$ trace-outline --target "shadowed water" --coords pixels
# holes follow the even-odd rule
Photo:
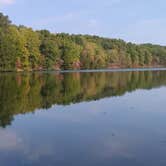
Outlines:
[[[86,72],[58,73],[54,72],[46,73],[0,73],[0,166],[34,166],[38,165],[43,166],[51,166],[55,165],[62,166],[122,166],[166,166],[166,160],[165,156],[166,152],[166,71],[152,71],[98,72]]]

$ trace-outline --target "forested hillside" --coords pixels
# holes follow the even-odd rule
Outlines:
[[[138,45],[130,43],[127,43],[122,40],[111,39],[107,38],[102,38],[97,36],[81,35],[71,35],[63,33],[57,34],[53,34],[46,30],[34,31],[33,29],[22,26],[17,26],[12,24],[8,17],[3,15],[3,13],[0,13],[0,71],[19,71],[28,70],[26,71],[35,70],[49,70],[82,69],[117,68],[147,67],[160,67],[166,65],[166,47],[157,45],[147,44]]]

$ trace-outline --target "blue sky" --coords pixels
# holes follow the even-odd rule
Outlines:
[[[18,24],[29,26],[35,29],[48,29],[54,32],[60,32],[88,34],[93,34],[113,38],[120,38],[129,41],[139,43],[145,43],[147,42],[159,44],[166,45],[166,1],[164,0],[0,0],[0,10],[4,13],[9,16],[13,23]]]

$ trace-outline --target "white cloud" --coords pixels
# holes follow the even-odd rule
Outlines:
[[[0,6],[3,5],[10,5],[14,3],[16,1],[14,0],[0,0]]]

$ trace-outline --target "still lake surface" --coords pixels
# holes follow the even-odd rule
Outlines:
[[[55,73],[57,72],[43,73],[0,73],[0,165],[3,166],[66,166],[144,166],[166,166],[166,71],[157,69],[150,71],[123,71],[79,72]]]

